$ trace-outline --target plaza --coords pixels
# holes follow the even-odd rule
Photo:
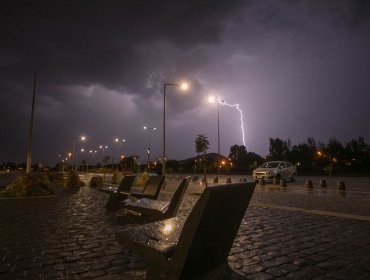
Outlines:
[[[339,178],[346,183],[346,191],[337,191],[336,186],[337,178],[327,178],[328,188],[320,188],[319,183],[320,177],[298,177],[296,182],[290,183],[284,188],[274,184],[258,185],[240,227],[229,255],[229,263],[233,270],[249,279],[370,279],[370,184],[368,178]],[[0,200],[0,279],[145,279],[145,270],[147,265],[143,259],[118,244],[115,239],[115,233],[125,228],[133,227],[123,209],[113,213],[105,211],[107,196],[96,189],[86,186],[75,192],[59,192],[49,197]],[[179,215],[187,215],[205,187],[198,180],[191,183],[179,210]],[[165,189],[161,193],[160,199],[169,199],[182,176],[170,175],[167,180]],[[245,178],[250,182],[252,177],[242,176],[222,176],[219,181],[222,185],[229,177],[234,183]],[[313,181],[313,189],[306,189],[304,182],[309,179]],[[80,177],[88,182],[92,174]],[[212,176],[207,180],[212,181]]]

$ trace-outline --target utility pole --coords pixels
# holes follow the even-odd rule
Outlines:
[[[29,135],[28,148],[27,157],[26,170],[26,174],[29,174],[31,171],[31,167],[32,149],[32,139],[33,125],[34,113],[35,101],[36,83],[36,73],[35,71],[34,80],[33,92],[32,105],[31,114],[29,131]]]

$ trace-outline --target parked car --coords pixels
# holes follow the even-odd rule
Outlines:
[[[293,182],[295,179],[296,174],[297,175],[297,167],[288,162],[284,161],[271,161],[263,164],[256,169],[254,170],[252,175],[255,181],[257,181],[261,179],[268,180],[272,180],[275,178],[279,180],[282,179],[289,179]]]

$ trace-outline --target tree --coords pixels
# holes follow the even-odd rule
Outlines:
[[[269,153],[270,151],[270,156],[272,160],[286,160],[288,155],[290,151],[291,146],[291,142],[289,139],[284,141],[278,138],[274,139],[275,138],[269,138],[270,142]]]
[[[123,170],[130,170],[134,173],[137,173],[139,170],[139,166],[137,162],[137,160],[138,156],[133,155],[131,156],[126,157],[121,160],[120,164]]]
[[[104,162],[102,163],[105,163],[106,166],[107,164],[110,160],[110,156],[105,156],[102,161]]]
[[[248,154],[245,146],[243,145],[234,145],[230,147],[229,159],[230,158],[233,164],[234,168],[238,170],[247,169],[249,164],[248,163]]]
[[[110,156],[105,156],[103,159],[104,164],[105,163],[105,168],[106,166],[110,159]],[[105,183],[106,171],[106,167],[105,169],[104,167],[103,180]]]
[[[206,152],[209,147],[209,143],[208,139],[206,135],[201,134],[197,136],[195,140],[195,148],[197,153],[199,154],[203,153],[203,167],[204,179],[207,187],[206,172]]]
[[[369,147],[365,142],[364,138],[360,136],[357,140],[354,139],[347,143],[345,149],[345,157],[346,165],[349,166],[357,171],[359,171],[363,169],[367,169],[365,167],[370,165],[367,164],[368,160],[367,160],[369,155],[365,152],[369,150]]]

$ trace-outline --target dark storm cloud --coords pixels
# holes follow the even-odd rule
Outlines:
[[[240,5],[242,1],[232,1],[226,5],[221,1],[63,1],[34,1],[21,4],[17,1],[12,1],[3,6],[1,19],[3,42],[3,56],[8,55],[1,61],[19,61],[17,66],[21,65],[32,72],[34,68],[46,71],[49,82],[74,84],[99,83],[107,87],[134,86],[133,81],[140,85],[140,78],[145,76],[147,70],[142,67],[142,57],[136,51],[136,47],[148,45],[157,41],[169,41],[177,46],[185,49],[201,43],[215,43],[219,41],[223,21]],[[15,66],[13,74],[18,74]]]
[[[113,137],[127,137],[125,148],[128,153],[142,154],[147,142],[141,125],[151,125],[159,128],[153,139],[153,153],[160,156],[163,101],[163,82],[190,81],[191,89],[185,94],[175,87],[168,87],[168,156],[180,158],[194,155],[193,138],[200,133],[206,133],[210,139],[212,152],[215,147],[215,108],[204,102],[206,96],[211,93],[222,97],[230,103],[239,103],[244,112],[247,144],[247,149],[264,155],[268,150],[268,137],[290,138],[293,142],[302,141],[311,136],[324,140],[334,135],[346,141],[361,134],[369,141],[370,136],[365,127],[370,119],[368,107],[370,103],[368,74],[370,70],[369,48],[370,8],[368,1],[271,1],[167,1],[3,1],[0,16],[1,41],[0,46],[0,101],[3,108],[0,120],[2,128],[1,150],[6,151],[7,158],[24,158],[34,70],[38,73],[35,127],[35,156],[42,154],[50,158],[57,153],[70,149],[73,138],[82,133],[89,134],[90,146],[111,142]],[[227,154],[230,145],[241,144],[239,116],[235,109],[222,107],[221,111],[222,153]],[[50,144],[43,143],[47,132]],[[184,143],[180,150],[177,143]],[[0,151],[0,159],[6,154]]]

